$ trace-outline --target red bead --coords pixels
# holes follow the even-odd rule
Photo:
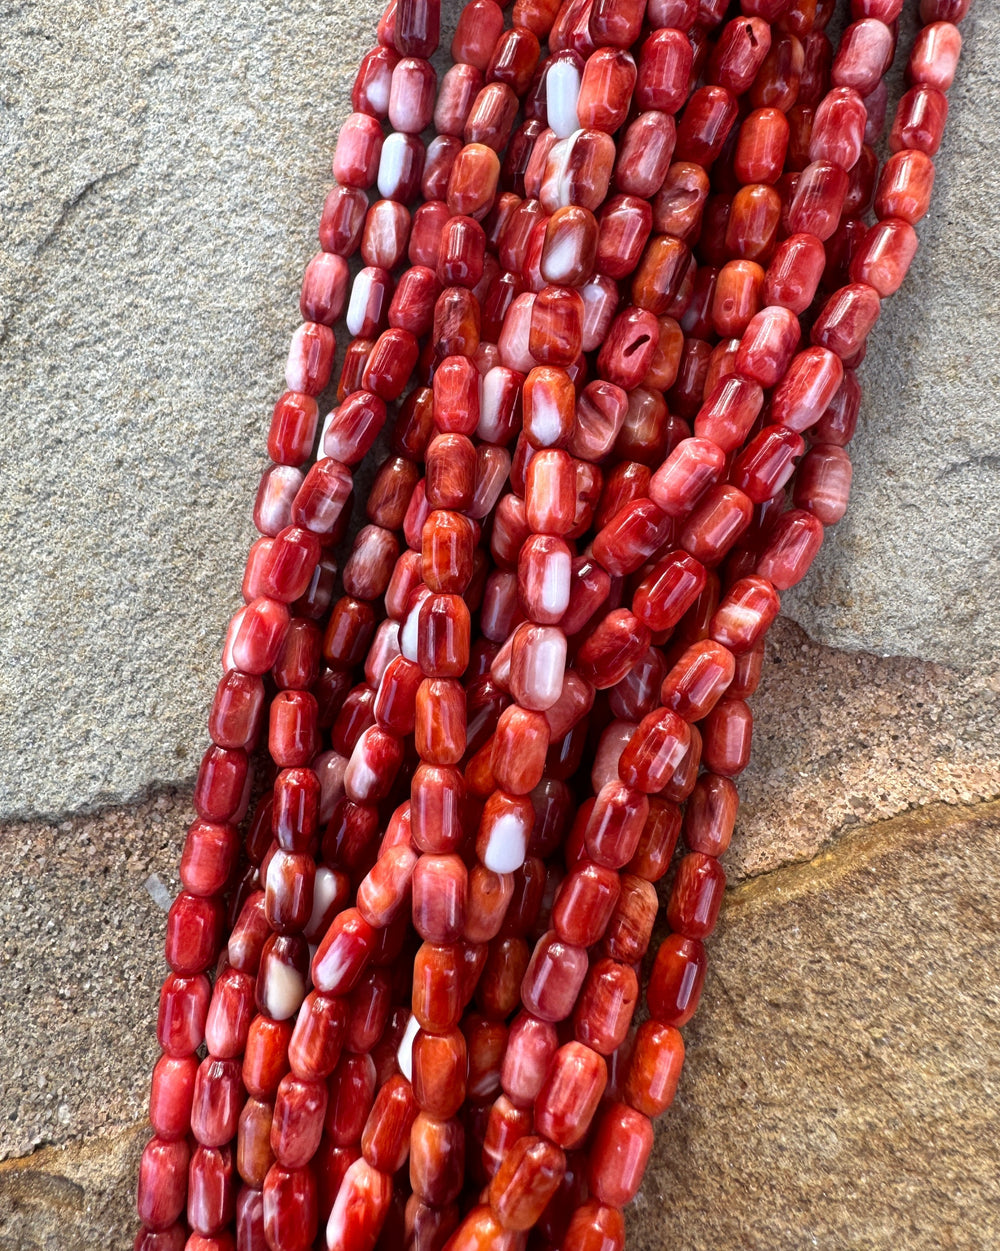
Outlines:
[[[200,1144],[210,1147],[223,1146],[235,1137],[242,1100],[241,1064],[237,1059],[222,1060],[208,1056],[199,1067],[194,1086],[191,1119],[191,1132]]]
[[[268,455],[278,464],[298,466],[308,460],[311,452],[318,420],[318,410],[316,400],[311,396],[300,392],[286,391],[276,404],[273,412],[267,447]],[[331,256],[329,260],[341,260]]]
[[[737,105],[732,93],[721,86],[706,85],[696,90],[689,99],[678,126],[675,154],[678,160],[692,162],[707,167],[717,158],[737,117]]]
[[[368,207],[368,201],[364,190],[349,186],[335,186],[326,198],[319,228],[319,241],[323,250],[346,258],[351,256],[359,246]]]
[[[186,1137],[190,1127],[190,1114],[195,1080],[198,1068],[198,1060],[194,1055],[174,1056],[163,1054],[154,1066],[150,1090],[149,1117],[154,1133],[163,1141],[174,1141]]]
[[[535,1129],[560,1147],[569,1149],[578,1145],[585,1139],[607,1083],[607,1068],[604,1059],[588,1046],[573,1040],[556,1051],[534,1105]]]
[[[270,1138],[270,1143],[280,1166],[289,1169],[303,1168],[315,1154],[321,1137],[328,1098],[325,1081],[304,1079],[289,1073],[281,1080],[276,1094]]]
[[[849,456],[841,447],[827,444],[816,444],[803,459],[796,479],[793,497],[795,505],[810,512],[825,526],[834,525],[841,519],[846,510],[852,475],[852,466]]]
[[[372,349],[364,368],[363,386],[384,400],[395,400],[401,395],[410,379],[417,361],[419,346],[414,336],[408,331],[398,328],[390,328],[382,333]]]
[[[804,452],[804,441],[795,431],[782,426],[766,426],[747,446],[734,462],[731,471],[732,482],[744,492],[751,501],[758,504],[770,499],[782,488],[794,471],[794,460]]]
[[[639,983],[635,972],[624,964],[608,959],[601,959],[591,966],[574,1015],[574,1029],[577,1040],[600,1055],[611,1056],[625,1040],[639,996]]]
[[[181,891],[174,901],[168,914],[165,953],[168,964],[180,978],[189,978],[204,971],[214,962],[218,949],[223,915],[221,902],[218,897],[204,898]],[[171,1049],[160,1039],[165,1051]]]
[[[263,1218],[267,1246],[275,1251],[307,1251],[315,1239],[318,1222],[316,1186],[312,1171],[308,1168],[287,1169],[275,1164],[269,1171],[263,1185]]]
[[[847,362],[864,347],[868,334],[880,316],[880,301],[877,291],[866,283],[850,283],[833,294],[823,306],[812,328],[811,336],[814,344],[828,349]]]
[[[561,1242],[562,1251],[623,1251],[625,1244],[625,1225],[622,1213],[617,1208],[605,1205],[592,1198],[575,1208],[566,1232]]]
[[[725,888],[725,874],[718,859],[698,852],[693,852],[680,859],[667,910],[667,920],[675,932],[691,939],[704,939],[715,927]]]
[[[759,554],[755,572],[770,582],[779,590],[785,590],[797,584],[808,570],[822,543],[823,537],[823,526],[817,517],[803,510],[792,510],[779,517],[768,533],[767,539]]]
[[[825,252],[820,242],[812,234],[791,235],[778,246],[767,270],[762,296],[765,304],[782,306],[797,314],[804,312],[812,302],[826,263]]]
[[[536,944],[522,983],[522,1002],[527,1010],[544,1021],[555,1022],[567,1019],[570,1015],[587,971],[587,955],[585,949],[563,943],[554,931],[548,931]]]
[[[943,92],[932,86],[919,85],[906,92],[899,102],[889,137],[889,149],[894,153],[909,149],[916,149],[932,157],[940,146],[948,113],[948,101]]]
[[[831,80],[836,87],[852,87],[864,96],[871,92],[883,76],[891,60],[894,46],[894,34],[885,23],[873,18],[853,22],[844,32],[831,69]]]
[[[348,909],[336,918],[320,944],[312,963],[312,977],[317,990],[332,994],[343,994],[353,988],[361,974],[371,952],[375,932],[356,909]]]
[[[647,993],[647,1001],[652,1018],[662,1024],[681,1027],[688,1022],[698,1006],[707,963],[703,943],[671,933],[659,947],[653,968]]]
[[[734,160],[734,171],[743,184],[774,184],[783,171],[789,136],[789,126],[786,117],[780,110],[773,108],[759,108],[750,113],[741,125]]]
[[[614,869],[585,859],[575,865],[564,880],[556,897],[552,918],[555,931],[562,941],[574,946],[592,947],[601,937],[609,921],[618,898],[620,888],[617,874]]]
[[[188,1176],[189,1148],[185,1141],[167,1142],[154,1137],[143,1150],[139,1168],[137,1209],[140,1217],[146,1227],[155,1231],[167,1231],[184,1211]]]
[[[752,715],[748,706],[742,699],[726,698],[717,704],[703,725],[703,763],[707,769],[727,777],[734,777],[744,769],[749,761],[752,735]]]
[[[588,1165],[588,1182],[592,1197],[609,1206],[621,1208],[633,1199],[637,1193],[652,1149],[653,1133],[649,1118],[625,1104],[613,1103],[605,1110],[597,1124],[597,1129],[590,1149]]]
[[[352,108],[355,112],[364,113],[382,120],[387,116],[392,73],[399,59],[394,49],[378,46],[363,57],[351,93]]]

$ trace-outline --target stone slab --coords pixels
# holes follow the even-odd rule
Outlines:
[[[189,1],[165,7],[128,0],[108,8],[81,0],[40,0],[5,10],[0,75],[4,90],[0,148],[0,708],[0,818],[91,810],[192,781],[226,619],[238,602],[239,571],[252,534],[248,505],[263,462],[261,446],[295,312],[297,278],[311,251],[337,125],[346,111],[350,80],[378,20],[376,0],[332,8],[307,0],[274,6]],[[853,510],[827,541],[810,582],[786,598],[786,610],[818,640],[875,653],[917,656],[967,673],[995,657],[1000,600],[983,590],[998,580],[998,253],[994,227],[1000,188],[1000,9],[982,3],[966,23],[966,46],[931,210],[909,289],[887,307],[863,372],[868,398],[855,449],[857,468]]]

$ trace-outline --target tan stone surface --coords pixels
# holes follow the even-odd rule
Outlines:
[[[680,1093],[659,1134],[651,1171],[631,1222],[635,1251],[798,1251],[810,1247],[856,1251],[990,1251],[1000,1245],[1000,1163],[996,1119],[1000,1069],[1000,932],[996,920],[996,883],[1000,878],[1000,805],[992,803],[956,817],[938,807],[857,832],[814,861],[744,883],[731,892],[711,945],[703,1008],[685,1032],[689,1055]]]

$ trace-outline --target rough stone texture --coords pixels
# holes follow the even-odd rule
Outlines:
[[[150,7],[133,0],[107,10],[84,0],[41,0],[5,10],[0,79],[5,85],[0,150],[0,581],[8,591],[0,608],[0,815],[48,815],[106,805],[191,780],[219,643],[252,532],[247,504],[262,462],[262,437],[295,314],[297,277],[311,252],[335,134],[355,65],[373,36],[377,2],[330,8],[302,0],[277,8],[233,2]],[[969,666],[989,659],[1000,627],[997,598],[979,592],[998,579],[997,334],[993,309],[999,264],[992,226],[1000,185],[1000,127],[993,88],[1000,74],[1000,11],[985,4],[971,16],[931,213],[908,289],[888,305],[863,372],[869,399],[855,446],[858,467],[853,511],[830,538],[807,587],[786,597],[786,610],[822,642]]]
[[[985,1251],[1000,1244],[1000,1156],[995,1129],[1000,1059],[1000,1015],[995,972],[1000,955],[994,891],[1000,875],[1000,805],[976,808],[957,821],[939,808],[860,831],[808,865],[784,869],[730,891],[711,949],[704,1007],[685,1032],[688,1054],[682,1088],[657,1140],[651,1170],[631,1222],[635,1251],[682,1247],[687,1251],[799,1251],[807,1247],[861,1251]]]

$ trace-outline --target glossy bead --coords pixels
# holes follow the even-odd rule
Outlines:
[[[755,380],[766,389],[774,386],[784,376],[800,337],[799,320],[787,309],[776,305],[764,309],[752,319],[743,337],[736,358],[736,370],[745,377]]]
[[[485,143],[469,142],[458,153],[452,166],[447,185],[446,200],[449,208],[454,215],[462,215],[478,221],[485,217],[494,204],[500,175],[500,161],[495,151]],[[470,127],[475,115],[475,105],[465,132],[470,134]]]
[[[711,637],[735,655],[751,650],[767,630],[779,611],[780,601],[772,585],[763,577],[751,576],[740,580],[727,591],[711,620],[710,627]]]
[[[797,234],[789,237],[779,244],[767,269],[762,296],[765,304],[785,307],[795,314],[803,313],[812,303],[826,264],[825,252],[820,241],[810,234]]]
[[[457,677],[463,673],[468,664],[470,641],[470,619],[468,607],[459,596],[452,594],[432,594],[425,601],[419,611],[418,632],[418,662],[427,677]]]
[[[542,1137],[527,1135],[518,1139],[503,1156],[499,1167],[490,1184],[489,1195],[492,1208],[503,1227],[512,1230],[530,1230],[537,1222],[557,1188],[565,1170],[565,1157],[560,1149]]]
[[[658,909],[657,892],[651,883],[630,873],[624,873],[621,879],[621,893],[605,935],[604,950],[612,959],[631,966],[642,959],[648,948]]]
[[[734,777],[745,769],[750,757],[752,730],[752,714],[747,704],[741,699],[725,698],[718,703],[703,724],[703,763],[707,769],[727,777]]]
[[[689,99],[679,124],[677,133],[676,156],[678,160],[692,162],[708,167],[717,158],[737,117],[737,105],[732,93],[722,86],[706,85],[696,90]]]
[[[434,1033],[445,1033],[457,1026],[462,1010],[460,952],[456,946],[423,943],[414,960],[412,995],[412,1011],[421,1028]]]
[[[289,1073],[280,1082],[276,1095],[270,1138],[271,1147],[280,1165],[289,1169],[303,1168],[318,1149],[327,1107],[327,1090],[325,1082],[318,1080],[306,1080]]]
[[[573,867],[563,882],[557,895],[552,916],[553,927],[560,940],[573,946],[592,947],[602,936],[616,904],[620,888],[617,874],[613,868],[584,859]]]
[[[326,1228],[326,1241],[328,1246],[358,1248],[358,1251],[372,1251],[388,1213],[392,1198],[393,1188],[391,1176],[375,1168],[362,1158],[357,1160],[348,1168],[334,1202]]]
[[[649,642],[649,632],[646,626],[628,610],[620,609],[608,613],[585,641],[577,654],[576,671],[599,690],[616,685],[644,653]]]
[[[654,314],[647,310],[632,307],[626,309],[615,318],[598,358],[598,368],[605,379],[628,391],[640,383],[648,370],[658,339],[658,326]]]
[[[403,55],[428,58],[437,48],[440,31],[440,5],[437,0],[399,0],[396,11],[393,33],[393,41],[397,51]]]
[[[805,53],[800,41],[793,33],[774,38],[768,54],[761,66],[749,91],[749,101],[755,107],[774,107],[785,113],[791,109],[798,95],[801,77],[805,64]]]
[[[864,346],[867,336],[877,321],[882,309],[877,291],[866,283],[851,283],[838,291],[827,300],[813,325],[811,336],[814,344],[828,349],[847,362]]]
[[[584,128],[574,132],[570,137],[554,145],[547,158],[539,195],[543,208],[550,213],[560,206],[576,204],[595,212],[607,194],[615,159],[615,145],[609,134],[595,128]]]
[[[362,1135],[361,1143],[364,1156],[368,1163],[382,1172],[391,1174],[402,1166],[408,1154],[410,1129],[419,1109],[409,1083],[398,1073],[380,1088],[377,1094]]]
[[[589,1047],[576,1041],[565,1044],[556,1051],[534,1104],[536,1130],[561,1147],[569,1149],[581,1143],[587,1134],[607,1083],[607,1067],[602,1057]]]
[[[844,32],[831,69],[831,80],[836,87],[852,87],[863,96],[872,91],[882,77],[892,57],[894,42],[893,33],[885,23],[872,17],[851,23]]]
[[[731,682],[735,669],[735,661],[729,648],[711,639],[693,644],[684,651],[664,681],[661,692],[662,703],[686,721],[693,722],[701,720],[714,706]]]
[[[793,359],[785,376],[773,393],[771,407],[771,417],[774,422],[792,431],[803,431],[813,426],[827,409],[843,380],[843,366],[838,356],[826,349],[811,347],[800,353]]]
[[[704,946],[700,941],[689,939],[677,934],[670,934],[659,947],[653,967],[647,992],[647,1001],[651,1017],[661,1024],[679,1028],[686,1024],[697,1009],[707,965]]]
[[[825,526],[834,525],[840,520],[846,510],[852,475],[852,466],[849,456],[842,448],[827,444],[816,444],[803,459],[796,480],[793,497],[795,505],[811,513]]]
[[[750,524],[753,507],[751,500],[738,488],[728,485],[720,485],[709,488],[691,514],[679,537],[679,545],[704,566],[713,566],[720,561]]]
[[[734,462],[731,471],[732,481],[755,503],[759,504],[774,497],[793,473],[795,460],[804,450],[804,441],[795,431],[782,426],[766,426],[750,442]]]
[[[582,76],[577,106],[578,123],[582,127],[613,133],[620,127],[627,114],[637,74],[635,61],[622,47],[601,47],[587,58]]]
[[[896,217],[914,225],[922,218],[928,209],[934,180],[934,164],[930,157],[921,151],[905,150],[894,153],[885,164],[876,190],[875,209],[881,219]]]
[[[316,1235],[318,1216],[315,1178],[310,1168],[288,1169],[275,1165],[269,1171],[263,1186],[262,1201],[263,1217],[266,1245],[280,1251],[306,1251],[311,1246]]]
[[[720,270],[714,289],[710,310],[711,329],[726,337],[741,335],[751,320],[761,308],[765,271],[756,262],[749,260],[736,260],[728,262]]]
[[[315,398],[300,392],[286,391],[277,402],[273,411],[267,446],[268,454],[278,464],[299,466],[307,460],[311,452],[318,420],[318,410]],[[329,261],[340,261],[339,257],[328,256]],[[333,319],[341,313],[339,308]]]
[[[466,727],[465,693],[457,682],[447,679],[426,679],[418,686],[414,704],[415,745],[422,759],[430,764],[445,765],[457,764],[465,753]]]
[[[333,160],[333,172],[337,182],[346,187],[366,189],[374,184],[382,147],[382,130],[377,119],[362,113],[352,113],[341,127]]]
[[[649,799],[649,813],[640,836],[636,851],[627,867],[630,874],[655,883],[667,872],[681,827],[681,813],[677,803],[656,796]]]
[[[675,161],[670,167],[663,185],[653,201],[653,226],[656,230],[676,237],[690,243],[696,238],[701,224],[704,206],[709,192],[709,181],[704,169],[695,161]]]
[[[537,943],[524,976],[521,993],[525,1009],[544,1021],[555,1022],[567,1019],[571,1013],[587,971],[587,955],[585,949],[563,943],[554,931],[548,931]]]
[[[574,1015],[574,1029],[577,1040],[593,1051],[605,1056],[611,1056],[625,1040],[639,997],[639,983],[635,972],[627,966],[609,959],[601,959],[591,966]]]
[[[592,1196],[608,1206],[622,1207],[637,1194],[652,1149],[653,1133],[649,1118],[625,1104],[616,1103],[610,1105],[601,1116],[591,1148],[588,1166],[588,1181]]]
[[[235,1137],[240,1110],[242,1089],[240,1061],[232,1059],[222,1060],[209,1056],[200,1064],[194,1084],[191,1119],[191,1130],[198,1142],[207,1147],[223,1146]]]
[[[467,62],[482,71],[486,70],[498,39],[503,30],[503,15],[500,6],[492,0],[474,0],[461,11],[451,45],[451,57],[454,62]]]
[[[323,250],[346,258],[352,256],[359,246],[368,208],[368,200],[363,189],[345,185],[333,187],[326,198],[319,227],[319,241]]]
[[[176,897],[168,913],[165,952],[166,959],[173,972],[181,978],[191,978],[207,969],[212,963],[217,953],[222,921],[222,906],[218,897],[207,898],[196,896],[184,891]],[[166,1051],[170,1049],[160,1040]]]
[[[563,1251],[623,1251],[625,1244],[625,1225],[622,1213],[616,1208],[589,1199],[574,1210],[561,1244]]]
[[[199,1065],[195,1055],[173,1056],[166,1054],[161,1055],[154,1068],[150,1087],[149,1118],[155,1135],[165,1141],[175,1141],[186,1136],[190,1127],[190,1115],[195,1080]]]
[[[147,1228],[156,1231],[167,1231],[184,1211],[188,1176],[189,1148],[185,1141],[168,1142],[155,1137],[144,1147],[139,1166],[137,1209],[141,1220]]]
[[[671,114],[676,113],[684,103],[687,96],[693,56],[690,42],[680,29],[670,29],[672,22],[660,23],[663,28],[654,30],[641,47],[638,64],[635,91],[636,104],[643,109],[658,109]]]
[[[262,1187],[268,1172],[276,1160],[270,1145],[270,1136],[272,1120],[272,1108],[270,1104],[251,1097],[246,1103],[240,1116],[236,1160],[239,1175],[247,1185],[258,1189]]]
[[[672,529],[670,517],[650,499],[640,499],[627,504],[597,534],[592,545],[593,555],[614,578],[634,572],[667,541]]]
[[[916,149],[931,157],[939,150],[948,113],[948,101],[943,92],[932,86],[919,85],[906,92],[898,104],[889,137],[889,149],[894,153],[909,149]]]
[[[751,112],[742,123],[734,157],[734,171],[743,184],[772,184],[777,181],[783,170],[789,138],[789,124],[783,112],[774,108],[760,108]]]
[[[534,448],[556,447],[567,440],[573,428],[576,394],[570,377],[565,370],[551,365],[541,365],[531,369],[524,381],[523,390],[523,415],[525,436]],[[567,511],[572,506],[566,501]],[[563,533],[570,528],[568,523]]]
[[[356,112],[364,113],[382,120],[387,116],[392,72],[399,59],[395,51],[386,47],[378,46],[363,57],[351,93],[352,108]]]
[[[400,59],[393,69],[388,104],[388,120],[393,129],[400,133],[419,134],[430,122],[433,114],[437,82],[436,74],[430,63],[421,57],[410,56]]]
[[[418,345],[414,336],[408,331],[398,328],[390,328],[382,333],[372,349],[364,368],[363,386],[384,400],[395,400],[400,396],[410,378],[418,357]]]
[[[823,541],[823,526],[817,517],[803,510],[792,510],[778,518],[772,527],[758,557],[756,573],[768,580],[779,590],[788,589],[795,585],[805,576]]]

